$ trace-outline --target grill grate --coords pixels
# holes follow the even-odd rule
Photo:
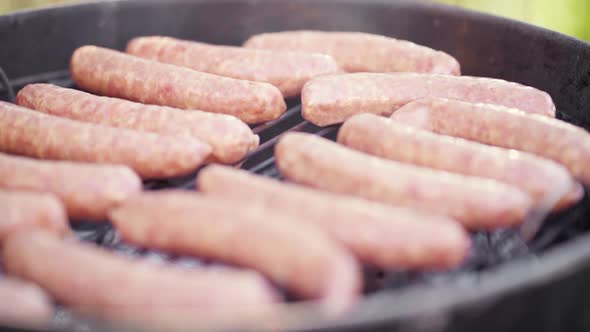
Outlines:
[[[466,278],[477,280],[479,271],[488,270],[510,260],[538,255],[558,244],[580,235],[590,229],[589,213],[590,199],[587,194],[582,201],[575,206],[561,213],[550,215],[535,238],[528,244],[523,243],[516,229],[507,229],[490,232],[477,232],[472,234],[473,245],[471,255],[465,264],[456,270],[443,272],[381,271],[372,267],[365,267],[366,293],[372,293],[384,289],[395,289],[418,284],[434,284],[458,282]],[[299,99],[288,99],[288,111],[278,119],[252,128],[260,137],[260,146],[235,165],[257,174],[282,179],[274,161],[273,148],[281,134],[290,131],[299,131],[311,133],[334,140],[339,126],[319,127],[304,120],[301,116],[301,107]],[[82,240],[95,243],[125,255],[140,256],[153,261],[166,261],[183,266],[196,267],[206,264],[220,264],[193,258],[169,255],[158,251],[135,247],[127,244],[122,241],[109,223],[94,223],[86,221],[81,221],[73,225],[77,235]],[[9,81],[3,79],[3,73],[0,69],[0,88],[0,99],[13,100],[11,90],[18,91],[28,83],[50,83],[65,87],[77,88],[70,78],[67,70],[41,74]],[[194,189],[196,175],[198,171],[187,176],[170,179],[144,182],[145,189],[154,190],[174,188],[185,189]],[[563,119],[565,115],[558,112],[558,117]],[[9,83],[9,87],[4,86]]]

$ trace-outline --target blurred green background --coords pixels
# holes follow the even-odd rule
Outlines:
[[[437,0],[445,3],[457,5],[472,9],[509,17],[525,21],[567,34],[589,41],[590,41],[590,0]],[[0,0],[0,14],[25,8],[72,2],[77,0]]]

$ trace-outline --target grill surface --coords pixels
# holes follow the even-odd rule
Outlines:
[[[554,98],[560,110],[558,117],[588,129],[590,121],[590,67],[575,61],[590,54],[590,46],[563,36],[506,20],[436,5],[417,4],[413,1],[368,0],[364,2],[299,0],[284,2],[268,0],[216,0],[158,2],[148,0],[81,5],[0,17],[0,44],[13,46],[0,51],[0,66],[4,67],[14,92],[29,83],[47,82],[66,87],[74,87],[67,70],[67,60],[75,46],[90,43],[121,49],[130,37],[145,34],[161,34],[223,44],[237,44],[252,34],[267,31],[305,28],[363,31],[396,36],[444,50],[458,57],[466,74],[504,78],[535,86],[549,92]],[[372,295],[353,315],[337,322],[327,322],[311,315],[304,320],[293,318],[293,330],[304,331],[489,331],[533,329],[539,331],[566,330],[587,330],[588,324],[582,317],[590,311],[590,290],[584,277],[590,276],[590,252],[585,245],[589,239],[585,234],[590,227],[590,199],[586,196],[578,205],[557,215],[551,215],[533,241],[527,244],[522,242],[517,231],[512,229],[474,233],[472,254],[464,266],[452,272],[380,271],[371,267],[366,268],[366,291]],[[334,139],[338,126],[320,128],[301,119],[299,99],[287,100],[288,110],[279,120],[252,128],[260,136],[261,144],[242,161],[240,167],[255,173],[276,178],[281,176],[274,164],[273,147],[281,133],[288,131],[303,131]],[[75,226],[79,237],[128,255],[139,255],[151,260],[166,260],[193,267],[214,263],[133,247],[122,242],[109,224],[82,222]],[[194,174],[182,178],[144,182],[145,189],[156,190],[166,188],[194,189]],[[80,328],[76,321],[63,309],[56,318],[57,325],[66,328]],[[0,99],[9,100],[12,95],[0,74]],[[81,27],[79,31],[70,32],[76,24]],[[540,55],[531,60],[528,52]],[[221,16],[226,25],[219,26]]]

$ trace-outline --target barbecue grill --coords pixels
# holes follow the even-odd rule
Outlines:
[[[69,57],[77,46],[93,44],[122,50],[131,37],[156,34],[219,44],[239,45],[253,34],[272,31],[306,29],[360,31],[385,35],[408,40],[450,53],[460,61],[465,75],[494,77],[518,82],[544,90],[551,94],[557,106],[559,118],[590,130],[590,44],[523,23],[442,5],[412,1],[355,0],[202,0],[198,1],[178,0],[130,0],[80,4],[22,12],[0,17],[0,100],[11,100],[19,89],[28,83],[47,82],[67,87],[75,87],[69,77],[68,67]],[[515,229],[473,233],[473,253],[466,264],[458,270],[445,272],[382,271],[366,268],[367,297],[353,313],[337,320],[327,320],[302,306],[285,315],[288,331],[537,331],[572,330],[586,331],[590,330],[590,287],[584,278],[590,277],[590,199],[586,196],[580,203],[566,211],[548,217],[542,229],[530,243],[523,242]],[[266,176],[280,177],[273,160],[273,147],[279,136],[286,131],[303,131],[335,139],[337,126],[321,128],[302,120],[298,99],[287,100],[289,109],[280,119],[252,128],[260,136],[261,145],[244,159],[238,166]],[[82,238],[124,253],[193,264],[197,262],[123,244],[109,225],[80,222],[75,231]],[[178,188],[194,188],[195,173],[185,177],[144,183],[147,189]],[[55,319],[56,329],[75,330],[88,323],[61,311]]]

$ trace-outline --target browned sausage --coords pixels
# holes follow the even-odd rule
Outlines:
[[[16,231],[27,228],[42,228],[62,236],[70,233],[65,209],[60,201],[54,195],[47,193],[39,193],[15,191],[4,191],[0,190],[0,247],[3,240],[10,234]]]
[[[531,196],[537,207],[551,209],[557,202],[556,209],[565,208],[580,200],[583,194],[583,188],[572,179],[566,168],[550,160],[541,158],[527,153],[495,147],[448,136],[439,135],[371,114],[361,114],[349,118],[342,126],[338,134],[338,142],[354,149],[384,158],[461,174],[494,179],[515,186]],[[565,188],[565,197],[562,192],[553,193],[558,188]]]
[[[396,122],[401,122],[440,134],[459,137],[487,144],[529,152],[555,161],[565,166],[573,175],[584,183],[590,186],[590,168],[586,167],[590,164],[590,134],[583,129],[566,122],[495,105],[475,104],[442,99],[426,99],[409,104],[395,113],[392,117]]]
[[[190,68],[195,70],[233,78],[270,83],[278,88],[282,93],[284,97],[294,97],[300,95],[303,85],[312,78],[320,75],[338,73],[340,68],[333,58],[327,55],[300,52],[284,51],[257,50],[239,47],[215,45],[159,36],[133,38],[127,45],[127,53],[149,59]]]
[[[247,125],[235,117],[223,114],[216,114],[194,110],[189,112],[164,106],[148,105],[133,102],[121,99],[95,96],[78,90],[63,88],[48,84],[29,84],[18,93],[17,101],[19,105],[52,115],[69,118],[76,120],[111,126],[159,133],[164,135],[179,136],[200,140],[208,144],[213,148],[212,155],[214,159],[224,163],[234,163],[244,157],[247,152],[258,146],[258,138]]]
[[[328,75],[312,79],[303,88],[302,95],[303,117],[312,123],[323,126],[342,122],[352,115],[363,113],[371,113],[381,115],[389,115],[402,106],[417,99],[429,97],[438,97],[468,101],[495,104],[518,108],[529,113],[537,113],[551,117],[555,117],[555,106],[550,96],[542,91],[515,83],[497,79],[472,77],[409,73],[393,73],[389,74],[369,73],[358,73],[341,75]]]
[[[62,241],[48,233],[37,231],[15,233],[6,240],[3,256],[4,267],[7,273],[33,282],[41,286],[56,299],[74,311],[105,319],[129,319],[149,322],[173,316],[184,320],[226,314],[237,319],[241,311],[246,312],[270,305],[277,298],[269,286],[258,274],[227,269],[220,270],[198,269],[181,269],[171,266],[154,264],[113,254],[88,244],[78,243],[72,240]]]
[[[443,74],[460,75],[460,66],[456,59],[446,53],[413,43],[408,41],[391,38],[385,36],[356,32],[293,31],[258,34],[252,37],[244,43],[245,47],[261,49],[278,50],[295,50],[322,53],[333,56],[343,69],[350,72],[419,72]]]
[[[0,277],[0,326],[7,326],[37,328],[47,328],[53,316],[54,312],[51,302],[47,294],[41,289],[35,285],[14,278]]]
[[[494,180],[465,176],[397,162],[374,157],[351,149],[317,136],[303,133],[287,133],[280,139],[275,149],[276,162],[282,174],[289,180],[324,190],[363,197],[367,199],[394,205],[407,206],[449,215],[470,229],[482,229],[507,226],[521,223],[532,205],[531,199],[520,190]]]
[[[385,268],[445,268],[452,267],[462,262],[469,248],[469,239],[461,227],[449,218],[402,208],[396,208],[364,200],[315,190],[254,175],[244,171],[222,166],[210,166],[200,171],[197,179],[198,189],[207,195],[236,199],[285,213],[316,225],[346,247],[361,260]]]
[[[86,90],[103,95],[128,99],[144,103],[162,105],[186,109],[197,109],[209,112],[231,114],[248,123],[259,123],[275,119],[285,112],[286,105],[281,93],[277,88],[267,83],[247,81],[214,75],[172,65],[144,59],[113,50],[92,46],[84,46],[76,50],[71,58],[70,71],[75,82]]]
[[[163,136],[152,133],[140,132],[85,123],[43,114],[5,102],[0,102],[0,151],[15,154],[44,159],[52,159],[99,163],[126,164],[144,178],[158,178],[183,175],[192,172],[201,165],[210,153],[211,149],[208,145],[196,140],[179,137]]]
[[[134,244],[225,261],[259,270],[277,283],[305,298],[321,299],[329,312],[338,312],[349,307],[357,298],[361,281],[357,264],[351,256],[322,232],[310,224],[259,206],[250,205],[246,202],[236,200],[208,197],[184,191],[163,191],[152,193],[145,193],[130,200],[121,207],[111,212],[111,220],[123,238]]]
[[[69,217],[76,219],[89,219],[100,220],[106,218],[107,211],[118,205],[131,196],[141,191],[142,187],[141,180],[133,171],[124,166],[65,162],[61,161],[44,161],[15,156],[11,156],[0,153],[0,188],[10,190],[19,190],[39,192],[50,192],[57,196],[65,205]]]

